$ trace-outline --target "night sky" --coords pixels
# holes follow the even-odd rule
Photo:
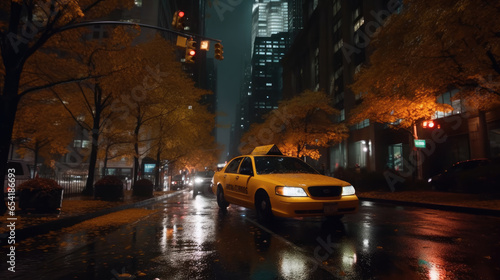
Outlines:
[[[206,36],[216,39],[221,39],[224,47],[224,60],[215,62],[218,71],[217,92],[217,109],[219,116],[216,121],[220,127],[217,131],[217,139],[218,143],[224,145],[225,149],[221,156],[221,161],[225,160],[229,141],[230,126],[234,123],[241,86],[244,67],[244,61],[250,59],[251,37],[251,18],[253,1],[233,0],[219,0],[215,1],[209,1],[212,5],[207,5],[206,14]],[[209,56],[213,56],[213,45]]]

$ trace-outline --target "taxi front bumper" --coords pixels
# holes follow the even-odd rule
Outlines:
[[[348,195],[350,196],[345,196],[335,199],[316,199],[309,197],[286,197],[276,196],[271,202],[273,215],[281,217],[302,217],[325,216],[332,216],[355,213],[358,211],[359,205],[359,201],[356,195]]]

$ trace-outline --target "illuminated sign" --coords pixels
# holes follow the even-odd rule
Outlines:
[[[414,139],[414,143],[416,148],[425,148],[426,146],[426,140],[424,139]]]

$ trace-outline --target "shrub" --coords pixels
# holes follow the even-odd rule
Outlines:
[[[94,197],[109,201],[121,200],[124,196],[123,183],[117,176],[105,176],[96,182],[94,186]]]
[[[19,187],[19,206],[22,210],[33,209],[37,212],[45,213],[50,212],[59,212],[62,206],[63,188],[55,181],[51,179],[41,178],[34,179],[31,179],[23,183]]]
[[[143,179],[136,181],[136,182],[133,187],[133,194],[134,196],[151,197],[153,196],[154,186],[153,182],[147,179]]]

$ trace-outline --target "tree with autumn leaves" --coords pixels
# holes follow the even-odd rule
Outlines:
[[[406,0],[401,13],[392,15],[376,33],[370,44],[371,54],[367,65],[362,68],[351,88],[355,94],[362,96],[362,102],[350,115],[351,124],[366,119],[382,123],[390,123],[393,127],[406,129],[416,138],[416,124],[423,120],[432,118],[436,111],[446,112],[452,110],[451,106],[437,103],[435,97],[452,90],[460,91],[454,98],[465,101],[470,111],[477,110],[482,126],[486,126],[484,112],[500,105],[500,20],[497,15],[500,8],[500,2],[482,0],[478,1],[466,0],[454,1]],[[483,129],[484,142],[487,147],[487,130]]]
[[[165,160],[171,163],[175,162],[179,163],[180,159],[184,159],[183,166],[194,159],[189,157],[193,151],[202,150],[213,151],[209,153],[202,153],[212,159],[216,153],[214,138],[211,134],[214,127],[214,115],[208,112],[207,107],[200,104],[202,97],[212,92],[195,87],[195,83],[182,69],[181,63],[176,60],[173,46],[160,36],[157,36],[153,39],[136,47],[141,51],[142,75],[137,75],[144,78],[141,83],[143,90],[148,92],[141,98],[136,98],[134,104],[128,111],[130,121],[133,125],[134,165],[134,182],[137,178],[139,166],[139,160],[147,156],[156,159],[157,166],[161,166],[161,162]],[[158,59],[158,53],[162,53],[162,59]]]
[[[83,75],[72,76],[75,72],[54,71],[52,75],[46,79],[36,76],[38,66],[45,67],[34,62],[37,57],[50,56],[56,58],[57,54],[53,52],[58,46],[59,40],[63,34],[62,30],[82,21],[102,18],[117,9],[126,8],[131,8],[134,4],[132,0],[94,0],[72,1],[45,0],[35,1],[10,0],[0,2],[0,12],[2,16],[0,22],[0,47],[2,63],[0,65],[1,80],[0,105],[0,161],[0,177],[4,179],[13,129],[19,102],[26,94],[35,94],[38,90],[50,87],[54,85],[72,82],[89,78]],[[0,207],[0,212],[5,212],[6,208],[3,202]],[[66,67],[75,62],[68,57]]]
[[[74,122],[66,113],[57,100],[50,94],[38,94],[36,95],[28,95],[20,101],[19,109],[17,115],[12,139],[18,148],[16,152],[22,156],[29,154],[33,154],[33,163],[34,169],[37,173],[40,164],[44,163],[49,166],[62,155],[68,152],[67,148],[73,140],[74,134]],[[45,160],[42,163],[41,159]]]
[[[86,39],[84,28],[79,27],[78,23],[102,18],[115,10],[131,8],[135,2],[131,0],[95,0],[73,1],[19,1],[13,0],[0,2],[0,46],[2,61],[0,68],[1,77],[0,116],[0,177],[4,177],[18,106],[23,98],[49,91],[55,93],[59,100],[73,115],[76,120],[91,120],[91,125],[85,128],[91,133],[93,142],[91,156],[91,163],[97,159],[98,135],[117,135],[110,132],[103,134],[109,127],[112,115],[119,113],[119,108],[113,107],[112,100],[116,101],[117,91],[129,82],[137,84],[137,76],[129,73],[131,62],[117,63],[122,58],[128,57],[122,51],[131,48],[120,39],[107,46],[97,46]],[[84,42],[86,48],[73,48],[69,45]],[[81,103],[75,101],[79,95],[86,101]],[[1,204],[1,212],[5,211],[5,205]],[[121,72],[121,79],[116,79],[119,72]],[[122,33],[125,39],[129,34]],[[84,104],[80,109],[77,104]],[[110,62],[110,56],[115,58]],[[111,56],[114,51],[117,55]]]
[[[78,126],[89,134],[90,150],[88,157],[88,175],[84,193],[93,195],[93,186],[99,151],[99,144],[105,131],[113,135],[114,126],[117,126],[116,120],[119,113],[111,107],[112,102],[124,95],[140,81],[138,81],[141,52],[132,45],[132,41],[135,37],[134,29],[119,27],[114,28],[108,27],[108,37],[97,40],[66,40],[65,44],[59,44],[58,53],[75,56],[82,65],[81,69],[87,76],[92,77],[83,81],[60,85],[56,85],[47,89],[54,94]],[[71,50],[79,50],[75,55]],[[81,37],[86,36],[83,31]],[[54,71],[52,68],[47,71]]]
[[[299,95],[290,99],[280,102],[278,108],[270,112],[265,118],[264,122],[259,124],[253,124],[248,132],[244,134],[241,141],[240,150],[241,154],[247,154],[257,146],[272,144],[276,144],[283,153],[290,156],[301,157],[309,157],[313,159],[318,159],[321,155],[318,148],[323,147],[328,147],[340,142],[348,137],[347,128],[344,124],[333,121],[333,116],[340,113],[330,105],[331,99],[323,92],[316,92],[307,90]]]

